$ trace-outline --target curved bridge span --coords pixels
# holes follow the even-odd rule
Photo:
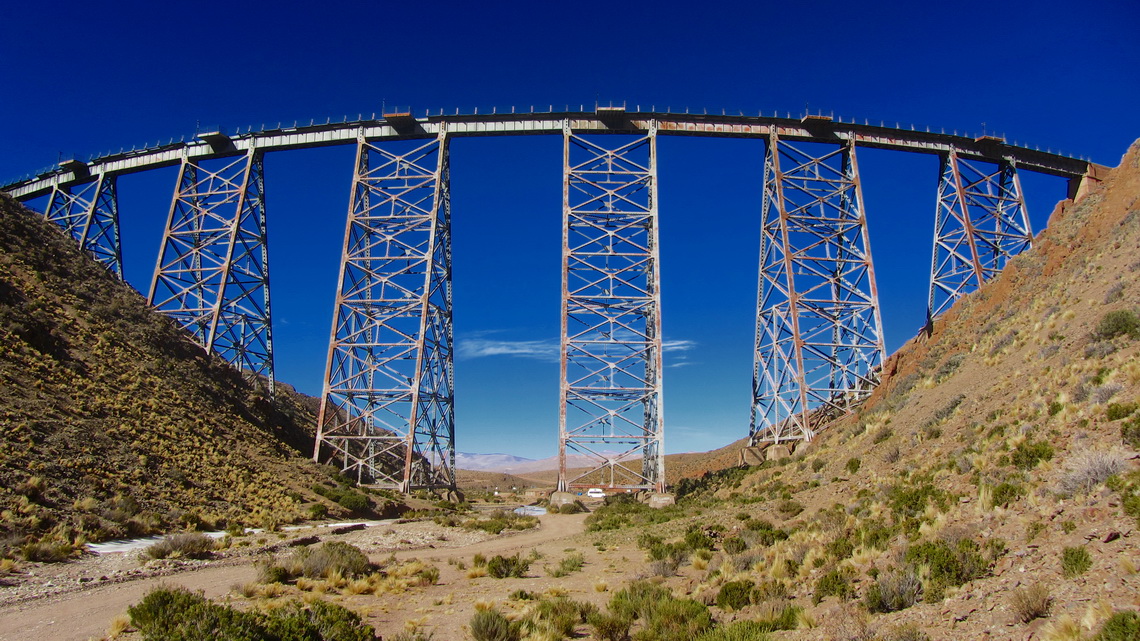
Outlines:
[[[267,152],[336,145],[356,145],[356,158],[314,459],[335,462],[362,481],[395,488],[455,487],[449,139],[459,137],[546,134],[563,137],[562,315],[559,450],[562,463],[558,489],[599,486],[664,491],[661,328],[657,188],[657,138],[662,135],[758,138],[765,146],[751,435],[752,443],[811,439],[825,421],[869,394],[885,354],[856,153],[860,146],[936,155],[940,158],[927,320],[992,277],[1033,241],[1018,172],[1031,171],[1067,178],[1073,196],[1097,169],[1087,161],[1013,145],[991,135],[978,138],[863,124],[810,115],[801,118],[637,112],[601,107],[592,112],[463,115],[391,113],[378,118],[234,133],[206,132],[192,140],[68,163],[2,188],[21,201],[48,196],[45,216],[71,233],[85,250],[121,277],[116,177],[125,174],[178,165],[179,173],[148,301],[190,331],[198,342],[273,389],[273,350],[262,157]],[[585,470],[567,470],[566,456],[573,452],[594,462]]]

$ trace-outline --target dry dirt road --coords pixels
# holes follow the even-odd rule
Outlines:
[[[520,581],[530,581],[528,587],[542,589],[549,582],[542,576],[508,581],[485,578],[470,580],[456,567],[461,559],[468,564],[475,554],[486,555],[524,553],[534,550],[555,561],[583,530],[585,514],[573,515],[543,515],[538,528],[453,547],[443,547],[456,531],[440,527],[439,542],[432,548],[386,551],[373,545],[362,545],[374,560],[394,554],[401,559],[419,559],[431,562],[441,569],[441,581],[409,598],[405,595],[343,597],[338,600],[345,605],[363,612],[366,620],[385,636],[403,628],[409,619],[415,619],[438,631],[436,638],[462,638],[461,628],[470,615],[459,617],[453,615],[473,609],[475,600],[493,598],[510,584]],[[251,558],[241,564],[209,567],[156,578],[143,578],[0,607],[0,641],[85,641],[104,638],[111,621],[158,585],[184,586],[214,599],[229,594],[234,586],[254,580],[257,573]],[[447,616],[432,617],[432,605],[447,601]],[[356,543],[366,543],[361,538],[379,535],[366,531],[355,533]],[[569,581],[573,584],[590,582],[590,576],[585,574]],[[598,554],[588,546],[580,544],[578,550]],[[578,584],[572,591],[588,591]]]

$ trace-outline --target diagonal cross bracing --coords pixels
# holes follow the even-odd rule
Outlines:
[[[846,412],[850,403],[868,394],[876,379],[884,353],[880,314],[854,147],[850,140],[836,147],[781,141],[774,133],[768,139],[765,159],[760,268],[750,439],[752,443],[811,439],[821,424],[838,413]]]
[[[93,182],[69,186],[54,185],[44,218],[59,225],[79,243],[80,247],[119,278],[123,279],[121,246],[118,219],[118,208],[115,175],[98,174]]]
[[[448,139],[443,131],[435,138],[399,155],[358,137],[357,161],[342,257],[341,275],[330,345],[314,460],[334,461],[361,482],[400,489],[455,487],[454,457],[453,360]]]
[[[191,332],[198,343],[223,357],[254,382],[263,380],[272,394],[274,383],[263,167],[261,152],[253,149],[241,156],[208,162],[183,160],[148,300],[151,304]]]
[[[994,163],[966,160],[953,150],[942,156],[937,201],[928,310],[928,320],[932,320],[948,309],[958,299],[979,287],[1001,271],[1011,258],[1032,246],[1032,235],[1015,165],[1007,160]]]
[[[574,134],[567,123],[564,127],[563,286],[559,489],[593,486],[664,491],[661,366],[662,360],[655,126],[645,136],[589,137]],[[567,453],[582,455],[590,461],[585,470],[567,471]]]

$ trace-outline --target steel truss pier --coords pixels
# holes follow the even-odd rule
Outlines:
[[[1015,163],[1004,158],[992,163],[968,160],[952,149],[942,156],[937,199],[928,309],[928,322],[947,310],[955,301],[997,275],[1011,258],[1031,247],[1033,237]]]
[[[568,122],[564,128],[563,271],[559,445],[559,491],[588,486],[664,491],[662,397],[662,355],[657,207],[656,126],[651,123],[646,135],[601,138],[575,134]],[[567,452],[585,456],[590,462],[584,470],[567,470]]]
[[[115,176],[100,172],[91,182],[68,185],[55,184],[52,189],[45,216],[47,220],[55,222],[74,238],[83,250],[121,279],[123,278],[121,245],[119,233],[116,182]]]
[[[830,417],[846,411],[874,385],[883,356],[880,316],[855,153],[857,147],[936,155],[941,157],[927,322],[996,274],[1033,241],[1017,172],[1028,171],[1063,177],[1073,197],[1098,178],[1100,167],[1085,160],[1016,145],[992,136],[972,137],[814,116],[674,113],[667,111],[598,107],[576,111],[476,114],[394,113],[225,134],[213,131],[185,140],[60,165],[1,188],[22,202],[47,197],[46,215],[117,275],[123,275],[116,194],[118,176],[178,165],[180,169],[149,295],[150,303],[185,327],[198,342],[273,390],[273,358],[262,153],[355,144],[357,153],[314,457],[337,464],[361,481],[401,489],[455,487],[448,144],[455,137],[560,134],[564,141],[563,270],[559,444],[561,489],[587,486],[663,490],[662,356],[656,160],[658,135],[766,140],[750,436],[752,443],[810,439]],[[567,471],[569,454],[592,461],[585,471]]]
[[[239,157],[195,160],[184,156],[148,299],[151,305],[177,321],[206,349],[216,352],[256,384],[266,386],[272,395],[275,388],[273,362],[269,280],[262,154],[252,146]]]
[[[821,424],[842,413],[873,389],[884,352],[879,308],[854,146],[851,141],[835,144],[789,143],[773,133],[768,138],[765,158],[760,267],[750,443],[810,440]]]
[[[446,130],[425,143],[421,142],[399,154],[367,141],[363,131],[358,133],[356,165],[342,257],[340,281],[322,399],[314,459],[334,462],[362,483],[408,491],[419,488],[455,488],[449,169]]]

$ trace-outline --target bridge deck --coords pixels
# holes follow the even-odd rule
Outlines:
[[[185,155],[194,160],[240,155],[253,146],[265,152],[355,143],[361,131],[369,141],[432,138],[443,128],[453,137],[561,134],[567,120],[571,129],[578,133],[645,134],[654,120],[659,134],[735,138],[764,138],[774,131],[784,140],[838,142],[854,139],[856,146],[933,154],[956,151],[960,157],[987,161],[1010,160],[1020,169],[1078,179],[1091,169],[1089,161],[1007,144],[1000,138],[989,136],[973,137],[838,121],[825,116],[789,117],[638,112],[601,108],[594,112],[529,113],[481,115],[459,114],[412,118],[407,114],[394,114],[381,118],[260,130],[227,136],[216,132],[199,135],[197,139],[95,158],[88,162],[71,161],[33,177],[0,188],[22,201],[49,193],[53,186],[82,182],[99,173],[125,174],[178,164]]]

